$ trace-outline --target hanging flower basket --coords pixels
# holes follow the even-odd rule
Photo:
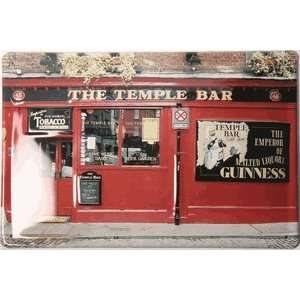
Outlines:
[[[135,66],[135,59],[134,54],[128,53],[122,53],[119,55],[102,54],[94,55],[83,55],[73,54],[61,55],[58,60],[61,67],[60,73],[65,76],[72,77],[84,77],[84,83],[88,84],[91,80],[95,78],[99,78],[107,74],[118,73],[123,80],[127,82],[132,80],[136,72],[134,68]]]
[[[247,62],[247,71],[258,76],[281,77],[287,77],[285,78],[292,77],[296,72],[296,66],[294,61],[292,60],[290,55],[286,52],[255,52]]]

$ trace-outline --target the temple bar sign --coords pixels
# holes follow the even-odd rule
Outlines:
[[[238,102],[256,102],[289,103],[295,103],[297,98],[297,91],[296,87],[282,87],[278,88],[270,87],[233,86],[221,87],[216,86],[180,87],[169,87],[163,86],[155,87],[151,86],[137,87],[132,86],[120,87],[111,87],[76,87],[69,88],[65,87],[57,88],[28,88],[24,89],[6,88],[3,89],[3,97],[4,101],[10,101],[15,104],[23,104],[27,102],[42,101],[66,101],[74,103],[84,101],[88,102],[109,101],[191,101],[227,103]]]
[[[232,91],[228,89],[224,90],[216,89],[171,89],[104,89],[69,89],[68,92],[68,100],[75,101],[90,101],[113,100],[185,100],[192,99],[197,100],[220,101],[232,101]]]

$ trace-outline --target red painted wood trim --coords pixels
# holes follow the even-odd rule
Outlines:
[[[252,208],[254,209],[244,209],[243,207],[237,208],[222,208],[215,207],[211,208],[190,209],[188,213],[182,216],[181,222],[186,224],[191,223],[199,223],[222,224],[246,224],[265,223],[288,222],[297,222],[298,218],[297,213],[298,209],[293,207],[292,208],[288,207],[280,209],[272,209],[272,206],[268,209]]]
[[[23,104],[15,105],[7,101],[3,102],[3,106],[7,108],[46,107],[65,107],[96,108],[96,107],[101,108],[142,108],[149,107],[153,108],[170,107],[175,107],[178,101],[167,101],[163,100],[159,102],[157,101],[143,101],[139,100],[130,102],[131,101],[99,101],[95,102],[89,101],[75,101],[70,103],[66,100],[67,101],[28,101]],[[263,102],[239,102],[231,101],[233,102],[221,101],[202,101],[198,100],[192,101],[184,100],[180,102],[185,106],[183,107],[189,107],[193,108],[198,107],[211,107],[224,109],[225,108],[250,108],[257,109],[261,108],[280,109],[297,109],[297,103],[283,103]]]
[[[153,108],[168,107],[176,107],[176,101],[143,101],[139,100],[135,101],[104,101],[106,100],[100,101],[75,101],[71,102],[65,101],[29,101],[22,103],[24,104],[15,105],[7,101],[3,102],[3,107],[15,107],[13,108],[20,107],[18,108],[25,107],[79,107],[83,108],[94,107],[110,108],[114,107],[125,108],[140,108],[149,107]]]
[[[226,78],[172,78],[146,77],[134,78],[130,83],[126,83],[122,79],[113,77],[102,77],[104,78],[95,79],[90,82],[89,87],[112,87],[121,86],[129,88],[132,86],[137,87],[147,86],[156,87],[164,86],[165,87],[229,87],[233,86],[237,87],[241,86],[258,87],[294,87],[298,84],[296,79],[279,80],[269,79],[254,79],[234,78],[230,79]],[[3,78],[3,86],[8,87],[23,88],[38,87],[83,87],[88,86],[83,83],[83,78],[50,77],[52,78]]]
[[[107,212],[96,212],[90,213],[89,211],[85,212],[83,210],[77,211],[71,216],[71,221],[75,223],[80,222],[120,222],[141,223],[139,222],[145,223],[149,223],[149,221],[152,223],[173,223],[173,219],[171,215],[168,211],[163,212],[159,211],[150,211],[140,212],[139,210],[127,212],[123,210]]]

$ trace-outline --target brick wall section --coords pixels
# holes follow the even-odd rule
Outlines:
[[[201,60],[201,64],[199,67],[200,71],[205,72],[244,72],[246,65],[246,53],[244,52],[202,52],[198,53]]]
[[[198,52],[198,55],[201,61],[200,65],[196,67],[196,72],[242,72],[245,68],[246,56],[245,52]],[[137,60],[137,64],[145,71],[150,72],[162,72],[191,71],[191,67],[187,64],[186,59],[185,53],[137,53],[136,56]]]
[[[2,60],[2,64],[3,72],[8,71],[15,71],[16,69],[20,69],[24,72],[45,72],[46,70],[45,66],[40,65],[40,61],[41,59],[44,55],[44,53],[22,53],[20,52],[16,53],[12,52],[4,55]]]
[[[191,72],[191,66],[186,61],[186,54],[182,52],[143,52],[145,53],[139,52],[135,54],[137,64],[143,72]],[[198,55],[201,61],[200,65],[196,67],[196,72],[234,72],[239,73],[245,71],[246,63],[246,52],[198,52]],[[40,65],[40,61],[44,54],[45,53],[9,53],[3,56],[3,72],[19,70],[20,69],[24,72],[45,72],[47,67]],[[294,60],[297,61],[297,56],[296,52],[290,52]]]
[[[186,61],[185,58],[185,53],[177,52],[169,52],[171,53],[163,52],[151,53],[136,53],[136,61],[137,65],[141,67],[144,72],[181,72],[184,70]]]

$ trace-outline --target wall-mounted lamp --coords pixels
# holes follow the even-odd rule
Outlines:
[[[18,75],[22,75],[23,73],[22,69],[16,69],[16,74]]]
[[[196,71],[198,65],[199,66],[201,63],[201,61],[197,53],[198,52],[187,52],[186,55],[186,60],[187,64],[191,67],[191,69],[193,72]]]

